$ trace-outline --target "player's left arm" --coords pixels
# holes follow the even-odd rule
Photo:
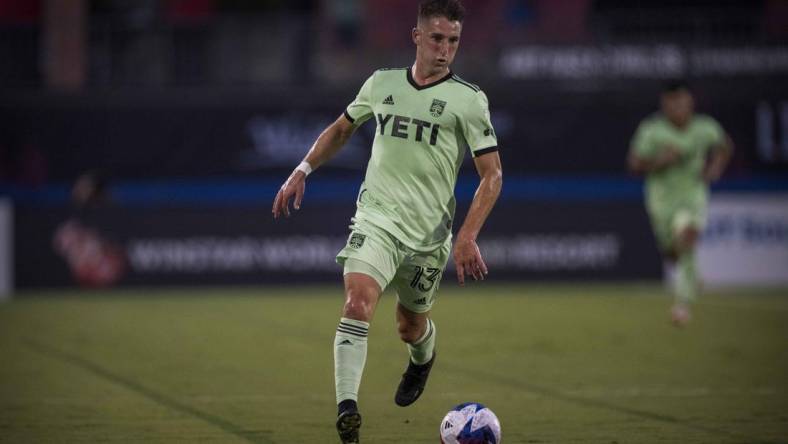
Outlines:
[[[480,182],[462,226],[458,232],[453,255],[457,271],[458,282],[464,286],[465,275],[470,275],[476,280],[483,280],[488,271],[476,242],[479,233],[491,210],[496,202],[502,187],[502,170],[500,157],[497,151],[492,151],[474,158],[475,166],[480,177]]]
[[[708,183],[712,183],[718,180],[722,175],[732,156],[734,145],[732,140],[728,134],[723,133],[722,141],[716,145],[712,147],[710,158],[705,167],[703,173],[703,179]]]

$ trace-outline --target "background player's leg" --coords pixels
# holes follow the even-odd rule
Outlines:
[[[695,256],[695,248],[699,234],[697,229],[693,226],[688,226],[681,231],[677,238],[677,242],[678,260],[677,264],[678,268],[677,285],[676,290],[677,302],[687,304],[693,303],[697,299],[698,283],[697,270]]]
[[[677,278],[677,268],[678,254],[672,246],[661,251],[663,263],[663,283],[668,292],[675,293]]]
[[[672,210],[663,206],[647,205],[650,222],[655,239],[662,255],[663,263],[663,278],[666,289],[671,293],[675,293],[676,271],[676,264],[678,257],[676,250],[675,235],[673,225],[674,215]]]
[[[374,314],[375,308],[381,293],[381,289],[377,281],[369,275],[358,273],[347,273],[344,277],[346,297],[341,319],[337,329],[334,343],[335,379],[337,403],[347,400],[357,401],[359,387],[365,363],[367,352],[367,339],[369,324]]]
[[[695,249],[699,235],[698,228],[693,225],[688,225],[679,230],[676,237],[676,250],[678,255],[677,266],[678,270],[675,291],[675,302],[671,310],[671,314],[672,322],[678,326],[682,326],[688,323],[691,318],[691,314],[690,305],[696,301],[699,286],[698,282],[696,262],[695,257]]]
[[[429,319],[428,312],[424,313],[415,313],[407,309],[400,304],[397,304],[397,311],[396,315],[397,319],[398,332],[402,341],[406,343],[410,354],[411,360],[414,364],[421,365],[426,364],[432,357],[435,345],[436,331],[433,321]]]

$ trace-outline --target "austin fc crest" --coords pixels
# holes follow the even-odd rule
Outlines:
[[[440,117],[442,114],[444,110],[446,103],[447,102],[443,101],[437,99],[433,99],[432,106],[431,104],[430,110],[430,114],[434,117]]]
[[[365,235],[358,233],[352,233],[352,234],[349,240],[349,246],[355,249],[358,249],[362,247],[364,243],[365,239]]]

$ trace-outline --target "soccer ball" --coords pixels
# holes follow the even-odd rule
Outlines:
[[[495,414],[490,409],[479,403],[464,403],[455,407],[447,413],[440,425],[441,444],[501,444],[501,429],[499,421]]]

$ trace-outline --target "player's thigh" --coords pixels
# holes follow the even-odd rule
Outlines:
[[[397,243],[387,232],[368,223],[358,222],[353,225],[345,247],[338,253],[336,258],[337,262],[343,266],[343,273],[346,277],[353,274],[361,274],[371,277],[378,285],[382,293],[395,277],[399,261],[399,255]]]
[[[434,304],[437,291],[451,251],[451,243],[448,239],[440,248],[427,253],[415,253],[407,257],[399,267],[392,283],[396,291],[399,304],[412,313],[420,314],[429,312]]]

